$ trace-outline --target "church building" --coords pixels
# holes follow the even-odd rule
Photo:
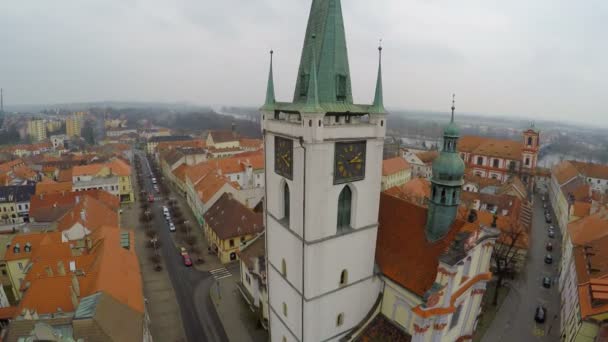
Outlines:
[[[270,340],[278,342],[297,341],[336,341],[367,340],[371,335],[384,340],[445,341],[466,339],[472,335],[480,307],[481,296],[490,277],[489,268],[490,257],[497,234],[494,228],[480,226],[473,216],[458,210],[465,166],[457,151],[459,133],[453,119],[444,131],[443,149],[433,166],[431,199],[426,207],[381,192],[383,149],[387,115],[383,102],[381,61],[382,47],[378,48],[379,62],[375,93],[372,104],[356,104],[353,99],[344,25],[340,0],[313,0],[300,61],[293,99],[289,102],[276,101],[274,89],[272,50],[265,104],[261,107],[266,173],[265,205],[267,280]]]

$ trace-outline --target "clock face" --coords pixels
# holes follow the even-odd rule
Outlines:
[[[280,175],[289,179],[292,180],[293,162],[293,140],[275,136],[275,154],[274,158],[275,164],[275,172]]]
[[[364,179],[365,175],[366,147],[366,141],[359,141],[355,142],[340,142],[335,144],[334,184],[337,184],[356,181]]]

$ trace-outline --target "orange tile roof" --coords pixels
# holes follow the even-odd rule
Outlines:
[[[223,176],[221,176],[214,172],[211,172],[202,178],[200,182],[196,185],[195,189],[203,203],[205,203],[209,201],[224,185],[228,184],[233,187],[235,186],[233,183],[229,182],[227,178]]]
[[[91,249],[84,251],[82,255],[48,254],[54,249],[64,249],[69,243],[54,242],[45,248],[40,249],[26,278],[29,285],[19,306],[18,313],[25,309],[35,310],[40,314],[57,312],[57,308],[61,308],[65,312],[72,312],[76,309],[72,300],[71,291],[73,275],[69,268],[70,261],[74,261],[77,270],[82,270],[83,274],[75,277],[79,284],[80,292],[79,299],[101,291],[111,296],[118,301],[141,313],[144,313],[143,294],[141,273],[135,252],[134,233],[129,231],[130,246],[128,250],[121,246],[121,235],[123,231],[115,227],[104,226],[99,228],[91,237],[94,241]],[[65,274],[61,274],[57,265],[58,261],[64,264]],[[53,274],[47,274],[47,267]],[[39,233],[48,235],[50,233]]]
[[[43,181],[45,182],[40,182],[36,184],[36,190],[35,195],[47,194],[55,193],[70,192],[72,189],[72,182],[49,182]]]
[[[385,190],[385,193],[397,197],[422,205],[424,204],[426,199],[430,198],[430,183],[427,179],[421,178],[415,178],[411,180],[400,186],[398,186]]]
[[[120,176],[130,176],[131,174],[131,167],[128,163],[123,160],[119,158],[115,158],[110,162],[105,164],[110,167],[110,168],[113,174]]]
[[[586,242],[584,246],[580,245],[574,247],[573,252],[574,263],[576,271],[578,287],[579,300],[582,318],[585,319],[591,316],[608,313],[608,262],[608,236],[604,236],[592,241]]]
[[[0,164],[0,173],[4,173],[10,171],[19,166],[24,164],[23,160],[21,159],[17,159],[10,161]]]
[[[523,227],[517,223],[513,216],[507,216],[497,215],[497,228],[502,232],[497,242],[507,245],[511,245],[513,234],[519,232],[520,234],[515,242],[515,246],[519,248],[528,249],[529,247],[529,235]],[[477,223],[482,225],[489,226],[493,223],[494,218],[492,213],[485,211],[477,211]]]
[[[86,175],[95,175],[99,173],[106,165],[102,164],[88,164],[90,165],[74,166],[72,169],[72,175],[73,177]]]
[[[174,170],[172,172],[176,178],[180,180],[181,182],[185,182],[186,173],[190,167],[190,166],[186,164],[182,164],[179,166]]]
[[[584,217],[568,224],[568,231],[573,245],[582,245],[603,237],[608,235],[608,210],[603,209],[592,215]]]
[[[84,196],[73,208],[57,221],[57,230],[62,231],[68,229],[78,222],[92,231],[102,226],[118,226],[118,214],[116,211],[112,210],[104,203],[90,196]],[[82,213],[84,213],[84,220],[82,217]]]
[[[438,151],[428,151],[424,152],[416,153],[416,155],[422,162],[426,164],[430,163],[436,159],[438,157],[439,153]]]
[[[23,259],[27,259],[31,258],[34,253],[38,252],[41,241],[45,238],[45,233],[27,233],[25,234],[19,234],[14,236],[11,242],[11,248],[7,248],[4,256],[4,260],[9,261]],[[24,251],[25,243],[30,243],[32,247],[29,253]],[[15,253],[13,248],[17,243],[20,245],[20,249],[19,253]]]
[[[559,185],[562,185],[568,181],[578,176],[579,173],[577,169],[573,166],[571,162],[567,161],[563,161],[552,168],[552,173],[556,178]]]
[[[590,213],[592,204],[588,202],[578,201],[576,201],[573,206],[573,215],[577,217],[581,217],[588,216]]]
[[[376,248],[376,261],[384,275],[421,297],[431,286],[435,280],[439,263],[439,256],[443,254],[453,241],[456,234],[464,224],[464,220],[456,219],[451,228],[444,238],[434,243],[429,243],[426,238],[425,229],[427,209],[408,202],[402,199],[382,193],[380,199],[379,227]]]
[[[389,159],[383,160],[382,165],[382,176],[386,176],[400,172],[409,169],[410,167],[409,163],[405,159],[401,157],[395,157]]]
[[[570,162],[579,172],[587,177],[595,178],[600,179],[608,179],[608,165],[599,164],[593,163],[588,163],[576,161],[571,161]]]
[[[64,169],[60,170],[58,174],[57,179],[60,182],[72,182],[72,178],[73,168],[68,168],[70,169]]]
[[[522,155],[522,143],[518,141],[475,136],[462,136],[458,142],[458,151],[462,152],[473,153],[478,155],[498,157],[513,160],[520,160]]]
[[[30,179],[34,180],[37,176],[38,174],[27,166],[23,165],[24,166],[20,166],[13,169],[13,173],[16,177],[24,179]]]
[[[156,148],[159,152],[176,148],[185,147],[198,148],[202,148],[206,147],[206,141],[199,139],[193,139],[195,140],[179,141],[167,141],[159,142]]]

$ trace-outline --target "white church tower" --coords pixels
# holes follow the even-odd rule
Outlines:
[[[272,56],[265,104],[261,107],[266,163],[266,241],[271,341],[336,341],[348,335],[362,322],[377,302],[382,282],[373,276],[378,219],[383,145],[386,127],[386,113],[383,105],[381,71],[379,66],[375,97],[372,105],[353,104],[350,73],[340,0],[313,0],[301,57],[293,102],[279,102],[275,101],[272,67]]]

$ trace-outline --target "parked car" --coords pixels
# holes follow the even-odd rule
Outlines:
[[[539,305],[536,309],[534,318],[537,323],[544,323],[546,318],[547,313],[546,312],[546,308],[545,308],[541,305]]]
[[[552,251],[553,247],[551,242],[547,242],[545,246],[547,252],[548,251]]]
[[[547,206],[547,203],[545,203],[547,202],[543,203],[543,208],[545,208],[546,210]]]
[[[172,221],[168,221],[168,224],[170,232],[175,232],[176,230],[176,228],[173,222]]]
[[[545,276],[544,278],[543,276],[542,284],[544,288],[550,288],[551,286],[551,278],[547,276]]]
[[[549,225],[548,229],[551,230],[555,230],[555,227],[553,225]]]
[[[554,238],[555,236],[555,231],[553,230],[549,230],[548,233],[549,238]]]
[[[192,261],[189,255],[190,254],[184,253],[186,254],[182,254],[183,262],[186,267],[191,267],[192,265]]]
[[[546,200],[546,199],[544,195],[541,197],[543,202],[544,201]]]
[[[153,184],[157,184],[157,182],[156,178],[152,177],[154,178],[151,178],[152,185]]]
[[[154,197],[151,193],[149,196],[148,194],[148,202],[152,203],[153,201],[154,203]]]
[[[550,215],[545,215],[545,219],[547,223],[552,223],[552,219]]]
[[[544,259],[544,262],[547,264],[552,264],[553,260],[553,258],[551,254],[547,254]]]

